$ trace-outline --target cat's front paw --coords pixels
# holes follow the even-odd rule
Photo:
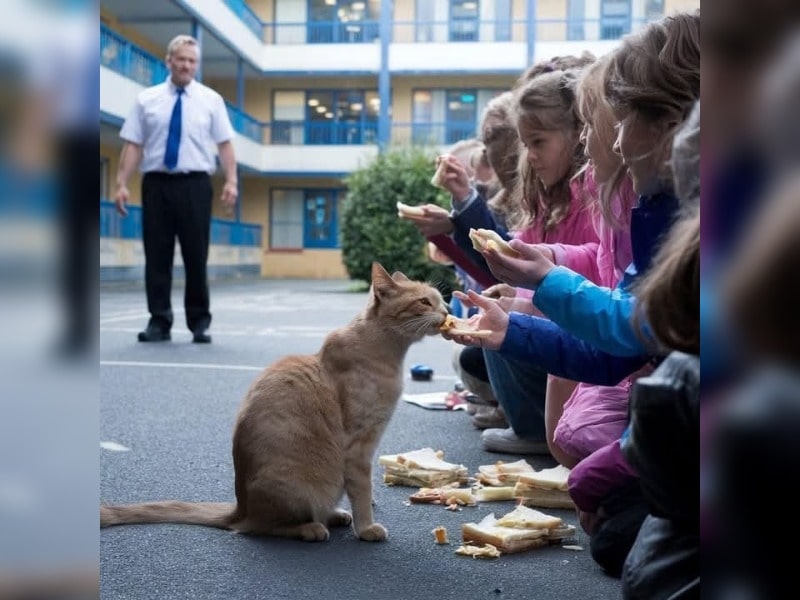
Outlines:
[[[337,509],[328,517],[328,525],[331,527],[338,527],[349,526],[352,522],[352,517],[350,513],[342,509]]]
[[[388,535],[387,531],[384,526],[378,523],[374,523],[357,532],[359,538],[364,541],[372,541],[370,542],[384,541],[387,539]]]

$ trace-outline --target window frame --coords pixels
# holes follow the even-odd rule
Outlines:
[[[305,196],[304,194],[301,203],[301,219],[299,223],[301,227],[301,232],[299,246],[275,246],[273,233],[274,217],[275,212],[274,207],[276,201],[275,192],[298,191],[305,191],[301,188],[281,187],[270,188],[269,195],[269,243],[268,247],[270,252],[276,252],[299,253],[304,250],[305,226]],[[298,225],[298,223],[291,222],[290,225]]]

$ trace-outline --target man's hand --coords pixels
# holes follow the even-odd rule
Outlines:
[[[492,331],[492,335],[487,338],[477,338],[467,335],[450,335],[446,332],[441,333],[444,337],[463,345],[476,346],[495,351],[501,347],[506,335],[509,321],[509,316],[498,304],[496,300],[484,297],[471,290],[466,294],[455,290],[454,295],[466,305],[477,307],[482,311],[469,319],[469,323],[472,328]]]
[[[126,185],[118,185],[115,195],[115,202],[117,211],[120,215],[124,217],[128,215],[127,203],[129,202],[130,196],[130,192]]]
[[[510,245],[521,254],[521,258],[511,258],[493,249],[482,250],[482,254],[485,258],[490,269],[497,279],[516,287],[523,287],[535,290],[546,276],[555,266],[542,252],[536,245],[526,244],[518,240],[510,240]]]
[[[450,213],[445,209],[439,206],[432,204],[426,204],[421,207],[425,213],[423,216],[416,216],[410,215],[402,217],[414,224],[425,237],[431,237],[436,235],[453,233],[454,227],[453,223],[450,219]]]
[[[223,187],[221,199],[226,214],[233,215],[233,210],[236,204],[238,193],[238,184],[235,182],[226,181]]]

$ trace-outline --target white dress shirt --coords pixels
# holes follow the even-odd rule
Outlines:
[[[216,145],[230,140],[235,136],[222,95],[194,80],[185,87],[182,97],[182,126],[177,166],[172,171],[168,171],[164,163],[169,124],[177,96],[176,87],[169,79],[163,83],[147,88],[138,94],[134,105],[120,132],[120,137],[127,141],[143,146],[143,156],[139,170],[144,173],[153,171],[172,172],[206,171],[210,174],[216,170]]]

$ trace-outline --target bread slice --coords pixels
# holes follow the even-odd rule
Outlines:
[[[531,473],[526,473],[519,476],[517,480],[529,486],[546,489],[550,489],[568,491],[568,478],[571,471],[562,465],[559,465],[553,468],[536,471],[531,470]]]
[[[446,159],[449,155],[444,154],[436,158],[436,170],[431,180],[431,185],[441,189],[445,189],[444,186],[445,177],[447,169],[447,161]]]
[[[502,553],[516,553],[543,546],[548,545],[547,529],[516,529],[509,527],[499,526],[494,514],[490,514],[478,523],[467,523],[462,525],[462,538],[465,543],[471,542],[473,543],[490,544],[498,549]]]
[[[416,504],[439,504],[448,506],[454,504],[461,506],[475,506],[477,503],[477,498],[472,494],[472,490],[468,488],[464,488],[454,487],[455,483],[438,488],[428,488],[424,487],[414,494],[409,497],[410,502]]]
[[[471,228],[468,233],[469,237],[472,242],[475,249],[479,251],[494,249],[500,253],[513,258],[518,258],[522,255],[518,251],[511,247],[507,241],[502,238],[496,231],[488,229],[477,229]]]
[[[547,489],[527,486],[523,483],[518,481],[514,488],[514,497],[519,503],[529,507],[571,509],[575,509],[575,504],[567,491]]]
[[[472,493],[478,502],[505,501],[514,500],[514,486],[495,487],[493,486],[485,487],[481,484],[472,487]]]
[[[448,315],[445,320],[439,328],[442,331],[454,335],[468,335],[477,338],[487,338],[491,336],[493,332],[490,330],[482,330],[476,329],[466,320],[455,317],[452,315]]]
[[[396,204],[398,215],[402,218],[413,217],[417,217],[424,216],[425,212],[422,207],[412,206],[403,203],[398,201]]]
[[[496,521],[497,526],[506,527],[516,529],[539,529],[551,530],[562,526],[564,522],[560,518],[548,515],[541,512],[519,504],[516,508]]]
[[[402,485],[416,487],[427,487],[431,488],[440,487],[453,482],[466,483],[468,479],[468,472],[465,466],[443,461],[444,453],[430,448],[424,448],[419,450],[392,455],[383,455],[379,457],[379,464],[384,467],[384,482],[390,485]]]
[[[509,462],[499,461],[491,465],[481,465],[478,469],[477,479],[481,483],[488,486],[508,486],[516,482],[521,474],[531,474],[535,473],[533,468],[526,460],[522,459],[515,462]]]

